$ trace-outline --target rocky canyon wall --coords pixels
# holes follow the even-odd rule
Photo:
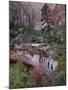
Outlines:
[[[17,24],[17,23],[22,24],[26,26],[30,27],[37,30],[41,30],[41,26],[42,28],[41,23],[41,10],[44,4],[45,3],[39,3],[25,2],[18,2],[10,1],[9,4],[9,19],[10,23]],[[65,24],[65,7],[66,9],[65,5],[60,4],[62,5],[58,4],[48,4],[49,7],[51,11],[52,15],[53,22],[54,26],[63,25]]]

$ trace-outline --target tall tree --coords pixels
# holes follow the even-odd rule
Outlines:
[[[41,12],[42,10],[41,17],[42,29],[43,36],[49,40],[47,41],[51,41],[53,33],[53,28],[52,15],[50,9],[47,4],[43,4],[45,5],[43,6]]]

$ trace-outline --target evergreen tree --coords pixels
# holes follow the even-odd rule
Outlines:
[[[42,29],[43,36],[49,40],[47,41],[51,41],[52,40],[53,32],[53,26],[52,15],[50,9],[47,4],[44,4],[44,5],[41,11],[43,12],[41,14],[42,18],[41,16]]]

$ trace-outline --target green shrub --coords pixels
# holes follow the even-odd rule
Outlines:
[[[10,83],[10,88],[22,88],[33,87],[35,83],[30,79],[30,75],[32,71],[31,69],[26,68],[26,66],[22,65],[22,66],[17,63],[16,65],[10,65],[9,75]]]

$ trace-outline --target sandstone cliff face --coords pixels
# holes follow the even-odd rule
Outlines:
[[[54,25],[55,26],[57,26],[60,25],[58,26],[63,25],[65,24],[65,5],[55,5],[54,9],[52,10],[52,14]]]
[[[26,26],[34,27],[35,23],[34,25],[35,21],[35,14],[36,16],[35,11],[32,7],[28,1],[28,3],[22,2],[24,3],[20,2],[16,2],[10,1],[9,4],[9,19],[11,23],[15,24],[19,23],[17,24],[22,24]]]
[[[41,26],[42,28],[41,23],[41,10],[44,4],[45,3],[39,3],[25,2],[16,2],[10,1],[9,4],[9,18],[10,22],[14,23],[14,24],[18,23],[21,24],[25,24],[23,25],[31,27],[37,30],[41,30]],[[63,25],[65,24],[65,5],[55,4],[48,4],[48,5],[50,8],[52,14],[53,22],[54,26]]]

